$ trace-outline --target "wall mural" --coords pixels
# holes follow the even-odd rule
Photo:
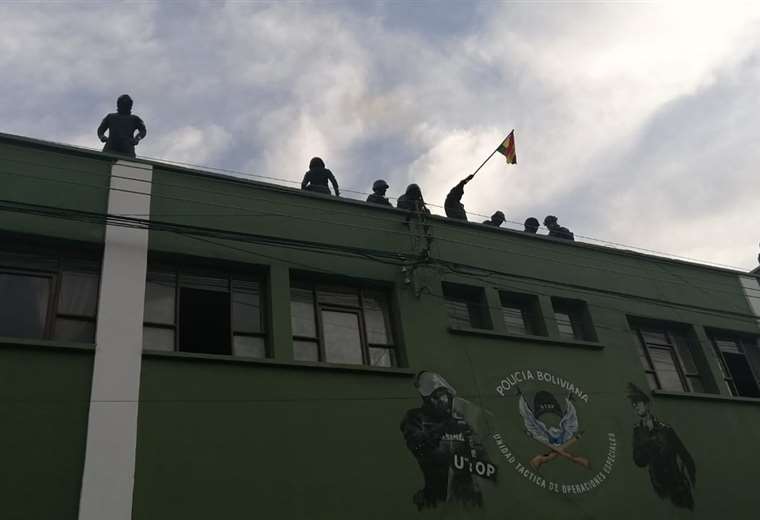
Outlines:
[[[456,396],[456,391],[442,376],[434,372],[424,371],[416,375],[414,384],[422,400],[421,406],[407,411],[404,416],[400,428],[407,446],[419,465],[424,483],[422,488],[413,495],[412,500],[419,510],[437,507],[439,503],[456,503],[466,507],[482,507],[483,501],[480,481],[496,481],[497,467],[492,463],[475,428],[481,415],[480,408],[468,401]]]
[[[587,493],[601,486],[611,476],[617,455],[617,440],[615,434],[595,431],[593,438],[606,440],[607,446],[606,452],[600,452],[598,446],[590,446],[581,442],[584,437],[583,422],[577,405],[587,406],[590,401],[589,395],[579,386],[567,379],[544,370],[526,369],[512,372],[498,382],[496,389],[498,395],[507,399],[507,411],[516,423],[520,425],[524,435],[522,439],[496,432],[491,435],[507,464],[527,481],[543,489],[560,495],[579,495]],[[564,468],[556,468],[557,465],[570,465],[577,470],[568,471]],[[597,454],[595,460],[585,452],[592,447],[591,453]],[[531,440],[529,451],[525,447],[525,437]],[[593,429],[595,425],[584,425],[587,431]]]
[[[638,421],[633,430],[633,458],[636,466],[648,468],[650,480],[656,494],[663,499],[669,499],[674,505],[692,510],[694,509],[693,489],[696,482],[696,467],[693,459],[675,431],[671,426],[659,421],[652,413],[650,399],[646,394],[633,383],[628,383],[628,395],[636,415]]]

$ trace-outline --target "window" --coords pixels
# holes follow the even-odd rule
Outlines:
[[[502,314],[507,332],[515,334],[532,335],[546,335],[546,331],[541,319],[541,315],[537,296],[502,291],[499,293],[501,305]]]
[[[715,332],[709,333],[719,359],[724,381],[732,396],[753,397],[760,397],[758,361],[760,361],[760,353],[756,337],[748,336],[726,332]]]
[[[702,374],[707,374],[706,363],[690,328],[677,324],[650,322],[636,322],[631,325],[638,338],[639,356],[651,388],[680,392],[716,392],[712,384],[704,379]]]
[[[173,351],[261,358],[267,357],[266,338],[263,315],[262,294],[262,283],[258,278],[217,272],[163,270],[149,270],[146,283],[143,346],[147,350]]]
[[[293,337],[294,360],[389,367],[398,366],[398,358],[390,323],[388,298],[386,293],[380,290],[342,286],[334,286],[300,282],[294,282],[291,291],[291,318]]]
[[[99,281],[99,263],[93,260],[64,257],[59,254],[27,250],[22,252],[3,252],[0,257],[0,336],[26,338],[50,339],[90,343],[94,343]]]
[[[444,297],[446,301],[449,319],[451,325],[459,327],[468,327],[483,329],[491,329],[492,325],[485,295],[483,288],[444,282],[442,283]]]
[[[573,300],[553,297],[551,300],[555,319],[560,336],[570,339],[589,341],[595,341],[597,340],[588,311],[586,303],[579,300]]]

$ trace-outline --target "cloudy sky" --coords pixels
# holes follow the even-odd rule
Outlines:
[[[478,166],[512,128],[516,128],[518,165],[507,167],[498,153],[468,186],[463,201],[469,213],[489,214],[501,208],[514,223],[552,213],[584,240],[599,239],[745,269],[755,268],[760,238],[760,145],[760,3],[613,3],[422,1],[284,1],[272,2],[1,2],[0,12],[0,131],[90,147],[100,147],[94,130],[105,113],[113,111],[116,96],[127,91],[135,100],[135,110],[148,123],[148,138],[137,148],[140,155],[299,181],[311,156],[323,156],[345,190],[368,191],[373,179],[386,178],[395,197],[411,182],[420,183],[427,201],[441,205],[448,189]]]

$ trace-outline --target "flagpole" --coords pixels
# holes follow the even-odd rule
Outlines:
[[[498,150],[498,148],[497,148],[490,154],[476,170],[472,173],[470,177],[474,177],[478,172],[490,159]]]

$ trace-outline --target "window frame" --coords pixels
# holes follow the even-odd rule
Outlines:
[[[498,290],[500,309],[500,313],[505,328],[508,334],[535,336],[548,336],[547,331],[542,316],[539,299],[537,295],[516,292],[508,290]],[[523,323],[523,327],[526,332],[516,331],[510,327],[504,316],[504,308],[519,309]]]
[[[312,362],[323,364],[343,364],[327,361],[325,330],[323,311],[351,314],[355,314],[357,317],[362,363],[354,365],[378,368],[395,368],[400,367],[399,344],[391,316],[391,303],[390,292],[380,287],[351,284],[339,281],[332,283],[328,281],[317,281],[306,278],[291,280],[289,300],[291,304],[291,320],[293,319],[292,290],[309,291],[311,298],[311,308],[314,320],[315,336],[309,336],[302,334],[291,333],[293,346],[298,341],[316,344],[317,360]],[[367,325],[367,292],[374,292],[383,294],[386,305],[380,305],[387,341],[385,344],[370,342]],[[358,306],[320,301],[319,292],[336,292],[335,289],[349,289],[351,293],[357,296]],[[378,348],[388,350],[390,357],[390,367],[372,364],[371,348]]]
[[[204,277],[217,278],[225,282],[224,291],[218,291],[227,293],[229,304],[229,332],[228,339],[230,350],[229,354],[201,353],[205,355],[242,358],[263,359],[259,357],[239,355],[234,353],[236,336],[262,338],[264,343],[264,360],[272,357],[270,334],[267,326],[268,320],[267,291],[266,276],[259,271],[238,269],[225,266],[217,267],[200,266],[192,264],[159,262],[148,266],[145,282],[147,295],[147,284],[151,282],[151,275],[169,275],[173,277],[174,303],[174,313],[173,324],[150,321],[143,317],[143,332],[147,328],[173,331],[173,339],[172,350],[156,349],[146,349],[143,338],[143,351],[152,352],[176,352],[188,354],[199,354],[195,352],[180,350],[181,341],[180,334],[182,317],[180,311],[182,287],[193,288],[191,283],[183,283],[183,279],[194,277]],[[259,320],[260,332],[235,331],[234,323],[234,282],[257,282],[259,291]]]
[[[48,278],[49,291],[41,337],[29,337],[26,339],[36,339],[58,341],[68,341],[87,344],[96,344],[96,328],[99,306],[99,301],[102,269],[100,263],[100,259],[88,258],[63,252],[51,253],[44,250],[38,250],[22,248],[18,251],[10,252],[36,256],[44,262],[50,262],[49,268],[21,267],[10,264],[0,263],[0,274],[42,278]],[[94,309],[92,315],[74,314],[60,311],[60,302],[63,286],[64,273],[81,273],[92,275],[96,278],[97,285],[95,291]],[[88,341],[65,339],[55,336],[56,326],[59,320],[77,321],[92,324],[92,339]],[[91,264],[91,268],[87,268],[87,263]]]
[[[588,303],[582,300],[557,297],[551,297],[551,302],[553,314],[553,318],[557,327],[560,337],[580,341],[590,341],[594,342],[598,340],[588,308]],[[557,314],[563,314],[568,316],[568,320],[572,331],[572,336],[563,333],[560,329]]]
[[[447,319],[450,325],[457,327],[461,326],[459,322],[455,322],[451,310],[451,305],[457,303],[464,304],[467,309],[468,317],[468,323],[467,327],[478,330],[493,330],[494,326],[493,321],[490,315],[490,310],[484,288],[479,286],[474,286],[448,281],[442,281],[441,283],[443,298],[446,305]],[[477,309],[477,315],[474,316],[473,309]]]
[[[707,392],[709,374],[699,372],[700,367],[693,348],[698,342],[689,336],[690,329],[686,326],[673,324],[669,322],[637,321],[632,324],[638,342],[645,355],[647,366],[643,367],[645,373],[654,379],[656,386],[655,390],[674,391],[663,388],[662,381],[655,367],[650,350],[668,351],[682,388],[675,392],[692,393],[703,393]],[[696,370],[695,372],[687,371],[678,344],[679,338],[676,334],[683,331],[683,339],[687,342],[686,347],[690,350]],[[646,331],[663,334],[669,345],[651,344],[643,338]],[[702,389],[695,389],[692,382],[693,379],[697,379],[701,385]]]
[[[760,372],[746,350],[746,343],[750,343],[754,344],[755,348],[760,348],[758,344],[758,337],[752,335],[729,331],[711,329],[707,331],[715,353],[718,359],[723,381],[729,393],[732,397],[753,398],[759,398],[760,396],[746,396],[740,394],[736,385],[734,376],[730,369],[724,356],[724,352],[718,345],[718,341],[731,341],[735,343],[740,353],[743,357],[753,378],[756,388],[760,391]]]

